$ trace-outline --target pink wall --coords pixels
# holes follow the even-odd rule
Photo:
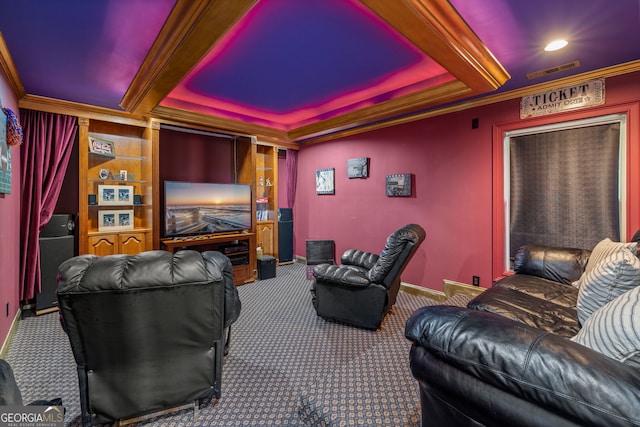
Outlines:
[[[2,280],[0,280],[0,340],[4,340],[7,335],[13,320],[19,308],[19,294],[18,290],[19,282],[20,220],[20,195],[21,191],[20,182],[21,171],[20,166],[20,149],[15,147],[11,149],[12,159],[12,186],[11,193],[0,197],[0,272],[2,272]],[[3,107],[11,109],[17,114],[19,113],[18,101],[16,96],[8,82],[6,75],[0,70],[0,99]]]
[[[294,209],[295,255],[305,256],[305,239],[335,239],[337,256],[350,247],[380,253],[388,234],[405,224],[415,222],[425,227],[427,237],[402,276],[404,282],[439,290],[443,287],[442,280],[447,279],[470,283],[474,275],[480,277],[481,286],[488,287],[492,282],[493,218],[493,127],[499,124],[519,122],[526,126],[526,121],[519,119],[519,99],[481,107],[327,142],[302,147],[299,153],[297,194]],[[640,101],[640,73],[629,75],[607,79],[606,94],[607,105]],[[385,196],[385,175],[395,173],[414,173],[413,197],[408,198],[389,198]],[[315,195],[315,169],[335,167],[335,195]],[[348,158],[370,157],[370,175],[368,179],[348,179],[346,169]],[[568,120],[567,114],[548,117],[547,122]],[[479,118],[479,128],[473,130],[471,124],[473,118]],[[638,144],[640,136],[630,135],[633,144]]]

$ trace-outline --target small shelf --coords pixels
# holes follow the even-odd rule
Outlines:
[[[131,208],[144,207],[149,205],[143,203],[142,204],[124,205],[106,205],[88,204],[89,208],[97,208],[104,209],[115,208],[120,210],[124,208]]]
[[[87,232],[88,236],[99,236],[119,234],[142,233],[150,232],[152,230],[149,228],[136,228],[129,230],[107,231],[90,230]]]
[[[88,178],[88,181],[93,182],[108,184],[116,185],[119,184],[128,184],[126,183],[135,184],[143,184],[149,182],[146,180],[119,180],[113,179],[113,180],[97,178]]]
[[[104,162],[116,159],[119,160],[126,160],[143,161],[147,159],[147,156],[120,155],[113,155],[115,156],[101,154],[97,153],[89,152],[89,156],[96,159],[99,159]]]

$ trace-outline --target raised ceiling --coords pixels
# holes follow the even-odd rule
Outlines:
[[[635,71],[640,53],[640,6],[638,0],[539,0],[533,3],[514,0],[283,0],[60,0],[53,2],[24,0],[3,5],[0,28],[6,43],[0,43],[0,62],[26,107],[45,102],[50,98],[179,123],[196,124],[224,131],[256,135],[264,140],[301,142],[327,139],[384,125],[458,103],[525,88],[557,79],[616,66],[612,73]],[[528,81],[526,74],[579,60],[581,66]],[[542,52],[542,45],[557,35],[570,40],[568,49],[550,54]]]

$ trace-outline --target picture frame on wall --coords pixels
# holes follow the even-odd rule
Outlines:
[[[335,168],[316,169],[316,193],[319,195],[331,195],[335,194]]]
[[[386,197],[408,197],[412,195],[412,174],[408,173],[403,174],[392,174],[386,176]]]
[[[98,185],[98,206],[122,206],[133,205],[134,197],[133,186],[113,185]]]
[[[347,165],[347,173],[349,179],[356,178],[367,178],[369,173],[369,158],[363,157],[359,158],[349,159]]]
[[[98,212],[98,227],[99,231],[119,231],[132,230],[134,227],[134,210],[102,210]]]

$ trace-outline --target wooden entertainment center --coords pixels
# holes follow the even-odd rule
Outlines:
[[[191,180],[190,171],[182,175],[176,173],[192,162],[195,157],[204,158],[211,155],[207,148],[202,149],[206,154],[176,154],[171,152],[164,157],[160,156],[161,125],[159,120],[136,117],[99,114],[89,111],[85,114],[77,114],[79,129],[79,192],[78,225],[79,254],[94,254],[102,256],[113,254],[133,254],[154,249],[162,249],[173,252],[186,248],[197,250],[220,250],[232,260],[235,284],[249,283],[257,279],[257,248],[261,247],[264,255],[278,256],[277,238],[278,146],[259,142],[255,137],[245,136],[232,137],[215,157],[222,160],[215,169],[225,172],[214,177],[196,178],[211,182],[251,184],[252,196],[251,226],[246,232],[175,238],[165,238],[163,216],[164,184],[166,180]],[[162,166],[161,158],[169,158],[172,164]],[[198,129],[199,134],[206,133],[206,129]],[[115,194],[115,201],[107,199]],[[190,134],[185,140],[194,140]]]
[[[231,234],[210,235],[193,237],[161,239],[162,248],[173,253],[181,249],[208,250],[216,250],[222,252],[230,259],[233,266],[234,282],[237,285],[253,282],[257,273],[256,266],[255,233],[229,233]]]

